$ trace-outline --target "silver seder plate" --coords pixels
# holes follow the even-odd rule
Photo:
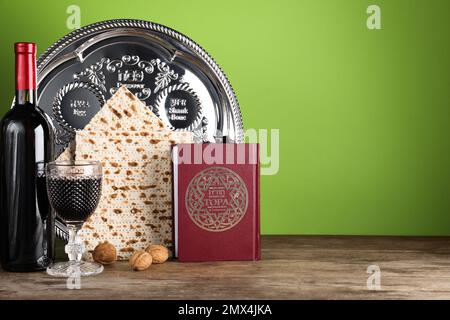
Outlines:
[[[120,86],[124,85],[142,101],[171,128],[178,131],[192,131],[197,142],[243,142],[243,127],[241,114],[237,100],[228,79],[215,62],[199,45],[187,37],[167,27],[147,21],[135,20],[111,20],[93,24],[77,30],[64,37],[50,47],[38,60],[38,81],[39,105],[50,119],[55,131],[55,149],[58,155],[72,140],[76,131],[83,128]],[[64,224],[57,220],[57,235],[66,240],[67,234]]]

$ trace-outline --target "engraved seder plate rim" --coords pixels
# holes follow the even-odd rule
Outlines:
[[[244,142],[244,134],[242,117],[237,99],[232,87],[227,77],[215,61],[203,48],[190,38],[166,26],[148,21],[132,19],[116,19],[103,21],[88,25],[72,32],[62,38],[49,47],[39,58],[37,62],[38,86],[49,71],[57,66],[52,65],[61,58],[61,54],[69,46],[79,41],[88,41],[93,37],[105,32],[121,29],[137,29],[161,34],[170,39],[181,44],[187,48],[206,64],[222,87],[228,101],[230,110],[222,110],[227,116],[230,115],[230,120],[226,120],[232,122],[233,128],[229,128],[230,124],[228,122],[226,130],[233,130],[235,139],[234,142]],[[56,224],[56,233],[59,238],[66,241],[68,235],[64,223],[57,219]]]

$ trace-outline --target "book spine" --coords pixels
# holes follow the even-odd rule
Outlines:
[[[261,238],[260,233],[261,235],[260,226],[260,145],[256,143],[256,155],[257,159],[255,169],[254,183],[255,183],[255,221],[256,230],[255,235],[255,245],[254,260],[261,260]]]
[[[172,177],[172,192],[173,206],[172,210],[173,218],[173,224],[172,235],[174,240],[174,244],[173,253],[174,258],[178,258],[179,242],[179,207],[179,193],[178,189],[179,185],[179,176],[178,178],[179,170],[179,163],[178,158],[179,150],[179,146],[175,145],[172,149],[172,170],[173,174]]]

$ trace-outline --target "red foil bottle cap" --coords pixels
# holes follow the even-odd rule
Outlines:
[[[36,54],[36,49],[37,47],[35,43],[23,42],[17,42],[19,43],[15,43],[15,52],[18,53],[23,53]]]
[[[36,43],[20,42],[15,44],[16,68],[16,90],[36,90]]]

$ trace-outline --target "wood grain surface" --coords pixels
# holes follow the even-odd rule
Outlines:
[[[126,262],[122,262],[106,267],[101,275],[81,279],[80,289],[68,289],[77,283],[64,279],[50,277],[43,272],[35,273],[8,273],[0,270],[0,299],[439,299],[450,299],[450,238],[446,237],[421,238],[415,237],[335,237],[313,236],[264,236],[262,240],[262,261],[252,262],[180,263],[173,261],[160,265],[154,265],[144,272],[132,272]],[[368,273],[367,268],[371,265],[377,265],[381,271],[381,290],[369,290],[367,286]]]

